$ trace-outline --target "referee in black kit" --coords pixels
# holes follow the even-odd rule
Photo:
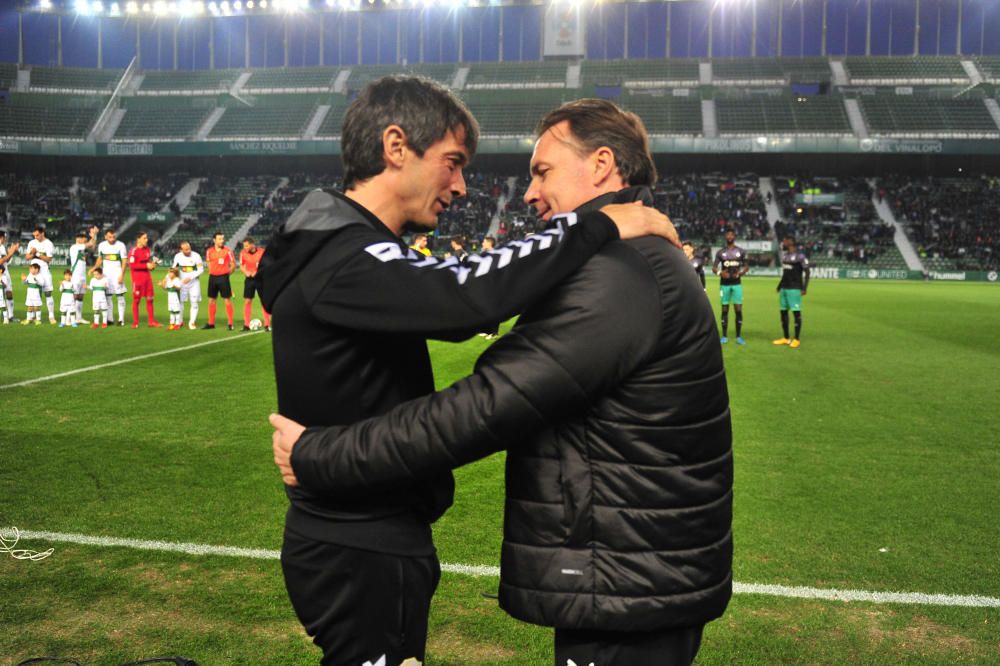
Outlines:
[[[426,338],[461,340],[521,312],[587,261],[609,240],[655,233],[677,239],[666,217],[651,209],[628,204],[609,206],[585,215],[557,215],[550,231],[518,242],[516,248],[501,253],[470,255],[465,259],[427,257],[406,247],[399,235],[410,226],[434,229],[439,214],[466,191],[463,170],[477,148],[478,125],[464,105],[443,86],[421,78],[392,76],[368,84],[344,115],[342,154],[345,192],[313,191],[269,242],[257,279],[264,306],[274,316],[273,343],[279,412],[308,428],[344,425],[383,413],[407,400],[434,392],[434,385]],[[288,594],[299,619],[323,653],[323,665],[416,664],[424,659],[429,604],[441,574],[429,526],[453,503],[454,480],[449,471],[411,482],[374,487],[348,499],[316,495],[286,485],[289,502],[281,560]]]

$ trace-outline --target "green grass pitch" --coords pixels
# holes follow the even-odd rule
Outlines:
[[[740,582],[841,589],[1000,597],[1000,570],[997,490],[1000,477],[1000,287],[976,285],[816,281],[804,301],[803,346],[795,350],[770,345],[780,334],[774,279],[746,281],[745,348],[731,342],[725,350],[735,435],[735,579]],[[271,456],[267,415],[276,405],[269,335],[206,331],[60,329],[49,325],[0,327],[0,386],[207,341],[223,342],[0,391],[0,528],[274,549],[279,548],[286,501]],[[56,552],[43,562],[20,561],[0,553],[0,665],[43,654],[75,657],[87,664],[111,664],[159,654],[184,654],[204,664],[310,664],[319,660],[287,602],[278,562],[26,540],[19,546]],[[708,626],[698,664],[1000,664],[1000,608],[830,601],[738,594],[724,617]],[[444,573],[432,612],[427,664],[438,666],[538,666],[552,663],[550,631],[511,620],[481,593],[496,592],[496,578]],[[503,456],[496,456],[458,471],[456,503],[434,529],[442,562],[496,566],[501,541]],[[488,342],[477,337],[463,344],[430,343],[439,385],[443,386],[467,373]],[[166,321],[165,298],[158,290],[159,320]],[[709,298],[718,303],[717,280],[709,279]],[[237,328],[241,325],[241,299],[236,298]]]

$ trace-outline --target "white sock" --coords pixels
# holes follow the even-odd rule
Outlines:
[[[190,308],[190,324],[195,324],[198,315],[199,309],[199,302],[192,300]]]
[[[51,296],[46,296],[46,304],[50,320],[51,319],[55,319],[55,313],[54,298]],[[39,310],[39,319],[41,319],[41,314]]]
[[[76,316],[77,320],[81,320],[83,317],[83,301],[76,301]]]
[[[8,299],[7,305],[7,309],[8,315],[10,319],[13,319],[14,315],[14,306],[13,301],[12,299]]]
[[[118,317],[118,322],[123,322],[125,318],[125,299],[124,295],[118,295],[117,299],[119,316]]]

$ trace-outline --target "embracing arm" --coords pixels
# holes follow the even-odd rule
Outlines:
[[[386,414],[345,427],[309,428],[303,432],[291,452],[291,466],[300,484],[310,492],[349,492],[374,484],[411,479],[467,464],[525,439],[552,422],[580,412],[592,400],[614,386],[648,354],[658,337],[662,314],[656,282],[642,272],[650,269],[601,254],[563,284],[544,305],[522,318],[517,327],[489,348],[478,361],[475,373],[440,392],[402,404]]]

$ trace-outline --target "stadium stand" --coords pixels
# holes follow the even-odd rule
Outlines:
[[[656,96],[646,93],[636,93],[631,91],[626,95],[617,100],[623,107],[639,115],[643,120],[649,133],[653,135],[701,135],[703,130],[700,100],[696,98],[665,96]]]
[[[18,68],[16,64],[10,63],[0,63],[0,90],[7,90],[15,88],[17,81],[17,76]]]
[[[235,100],[221,100],[227,109],[209,134],[209,138],[253,138],[266,137],[299,138],[324,96],[303,94],[299,95],[285,94],[281,95],[259,95],[247,98],[254,106],[246,106]]]
[[[331,107],[317,132],[317,138],[331,138],[340,136],[344,113],[348,105],[348,101],[346,97],[339,95],[332,95],[324,102]]]
[[[10,138],[49,138],[65,140],[84,140],[88,132],[107,101],[105,97],[75,97],[38,93],[18,93],[0,98],[0,136]]]
[[[468,242],[466,249],[470,251],[477,247],[488,230],[493,217],[497,212],[497,202],[504,189],[507,177],[491,173],[469,172],[466,176],[467,196],[454,202],[440,217],[435,236],[437,241],[431,250],[446,251],[448,246],[447,241],[454,237],[464,237]]]
[[[340,190],[342,186],[341,178],[332,174],[312,173],[294,173],[289,176],[289,182],[275,192],[273,200],[265,201],[263,209],[257,222],[248,232],[248,236],[253,237],[259,246],[265,247],[274,230],[290,216],[309,192],[317,188]]]
[[[298,90],[331,90],[339,69],[334,67],[309,67],[305,68],[272,68],[252,70],[252,75],[243,88],[249,91],[273,90],[277,91]]]
[[[894,241],[894,227],[880,220],[871,201],[871,190],[863,178],[809,177],[785,177],[774,179],[776,197],[784,220],[775,225],[776,236],[780,239],[789,236],[793,237],[815,267],[856,268],[860,266],[877,269],[906,270],[906,265]],[[796,195],[811,193],[839,197],[837,202],[807,204],[796,200]]]
[[[138,95],[151,94],[191,94],[209,92],[215,93],[228,90],[236,83],[243,70],[231,69],[220,69],[218,70],[192,71],[172,71],[168,70],[156,71],[146,71],[138,91]]]
[[[202,180],[197,193],[183,212],[183,220],[179,229],[169,242],[169,249],[175,248],[183,241],[191,242],[192,248],[201,253],[210,245],[213,232],[220,231],[226,235],[227,240],[244,225],[251,214],[264,212],[269,194],[279,185],[280,179],[272,176],[237,177],[227,176],[212,176]]]
[[[722,245],[725,228],[732,227],[740,240],[773,240],[772,234],[759,188],[759,177],[754,174],[735,174],[708,173],[662,176],[658,182],[654,191],[657,208],[666,212],[674,223],[683,239],[692,241],[702,253],[709,247]],[[751,264],[756,265],[774,265],[774,254],[751,252]]]
[[[457,64],[416,64],[412,65],[356,65],[351,67],[351,73],[346,86],[351,90],[359,90],[371,81],[390,74],[410,74],[432,79],[447,86],[451,84],[457,69]]]
[[[480,89],[503,89],[564,88],[566,83],[567,66],[565,62],[518,62],[488,63],[471,63],[465,87],[469,90]]]
[[[977,178],[926,178],[918,179],[899,177],[880,178],[877,184],[879,193],[889,204],[898,221],[902,223],[927,270],[979,270],[986,271],[1000,269],[1000,178],[984,175]]]
[[[557,90],[528,90],[516,96],[505,90],[466,90],[461,93],[464,100],[479,122],[482,136],[529,136],[538,120],[546,113],[564,102],[581,97],[580,92],[563,89]]]
[[[976,58],[976,63],[987,81],[995,83],[1000,83],[1000,56],[996,55],[990,56],[984,55]]]
[[[79,188],[73,200],[73,207],[85,223],[95,223],[102,227],[120,228],[129,217],[137,214],[158,212],[176,193],[188,179],[187,174],[169,174],[164,176],[144,175],[124,175],[102,174],[81,176],[78,182]],[[140,228],[132,226],[122,240],[126,242],[136,236]],[[151,233],[151,241],[155,241],[163,230],[160,225],[155,225],[159,230]]]
[[[955,56],[939,56],[899,57],[878,56],[874,57],[846,57],[844,63],[852,84],[896,85],[903,83],[944,84],[969,84],[969,78],[962,66],[959,58]]]
[[[864,96],[859,99],[861,109],[871,133],[877,135],[927,136],[945,137],[950,136],[1000,137],[1000,132],[981,99],[940,99],[925,97],[884,95]]]
[[[69,191],[72,185],[72,178],[64,176],[40,176],[17,173],[0,174],[0,188],[7,192],[7,210],[4,225],[12,239],[19,237],[23,240],[30,240],[32,229],[38,224],[46,224],[47,234],[54,242],[72,242],[71,234],[79,218],[74,212],[71,202]]]
[[[161,98],[131,97],[122,99],[122,106],[127,110],[114,136],[114,140],[181,140],[192,139],[200,126],[216,106],[216,99],[211,97],[193,98]]]
[[[841,99],[837,97],[817,96],[800,97],[782,96],[755,96],[748,98],[725,98],[716,100],[717,121],[720,134],[773,133],[802,133],[816,135],[851,135],[851,128]]]
[[[829,83],[832,77],[829,62],[826,58],[812,57],[797,58],[736,58],[712,60],[713,82],[724,85],[769,85],[791,83]]]
[[[673,59],[653,59],[649,60],[616,60],[606,61],[586,60],[581,65],[581,79],[584,85],[615,86],[623,86],[628,88],[687,87],[697,86],[699,82],[699,65],[697,60]]]
[[[35,90],[49,90],[68,93],[93,91],[112,92],[124,73],[122,69],[95,69],[48,67],[33,66],[30,73],[30,89]]]

